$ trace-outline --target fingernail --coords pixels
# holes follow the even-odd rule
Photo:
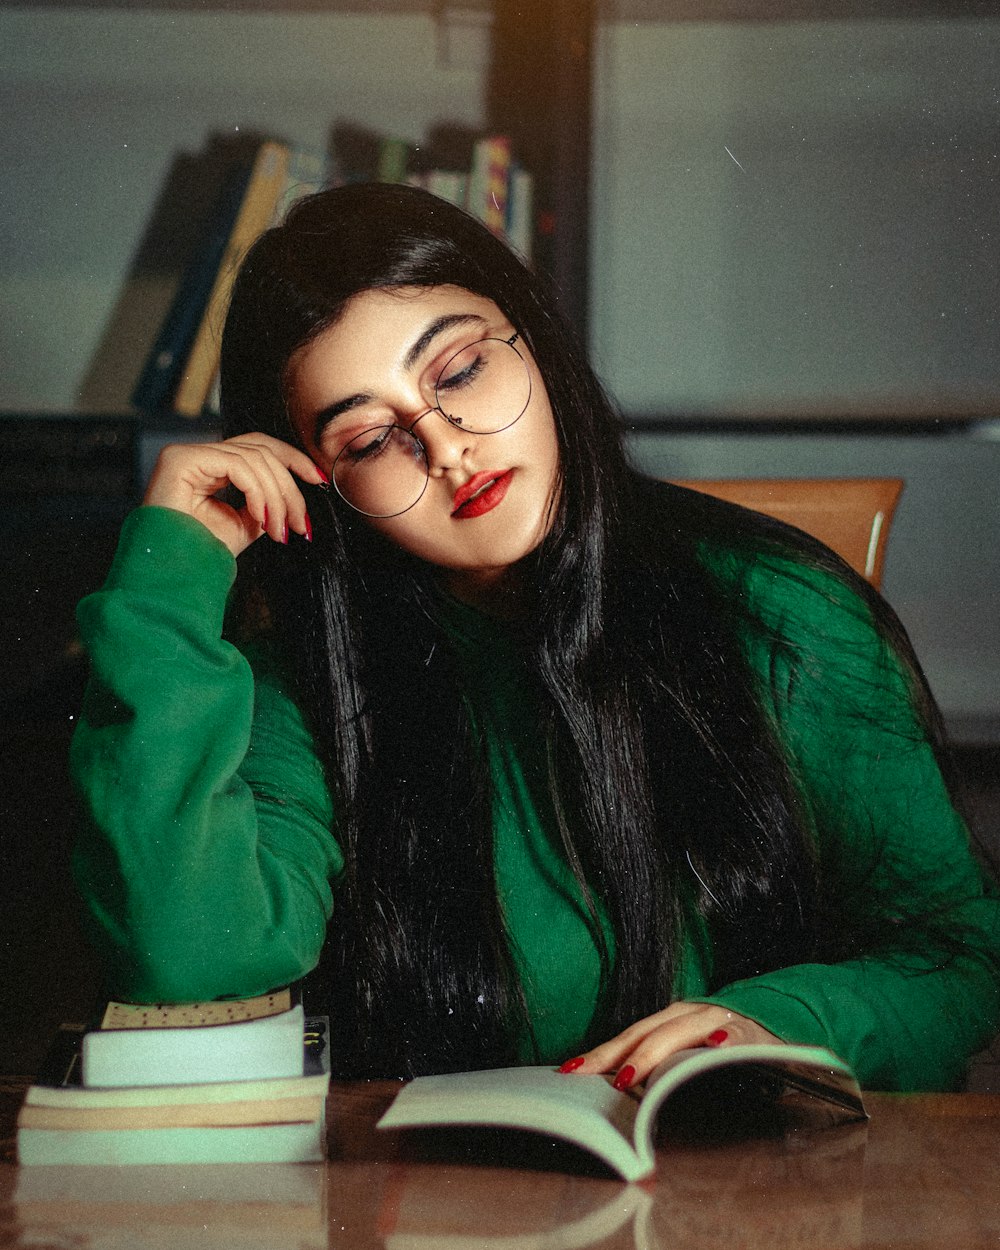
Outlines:
[[[281,532],[281,542],[287,546],[289,539],[288,525],[287,520],[283,522]]]
[[[557,1070],[561,1073],[570,1073],[575,1071],[583,1065],[585,1061],[583,1056],[570,1059],[564,1062]]]
[[[728,1032],[723,1029],[717,1029],[707,1036],[704,1043],[707,1046],[717,1047],[727,1040],[728,1036]]]
[[[318,474],[322,480],[322,485],[328,489],[331,485],[329,476],[318,466],[314,466]]]
[[[267,507],[265,505],[263,515],[262,527],[265,531],[268,528],[269,516]]]
[[[618,1072],[613,1082],[613,1086],[616,1090],[623,1091],[629,1088],[635,1077],[635,1070],[634,1066],[630,1064],[625,1064]]]
[[[312,542],[313,536],[312,524],[308,513],[306,513],[304,521],[305,525],[305,532],[304,536],[307,542]]]

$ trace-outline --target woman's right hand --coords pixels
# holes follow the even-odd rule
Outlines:
[[[329,486],[328,480],[303,451],[263,433],[250,433],[216,443],[171,444],[161,450],[142,503],[179,510],[199,520],[237,556],[266,532],[275,541],[287,543],[290,530],[311,540],[311,525],[297,478],[314,485]],[[236,508],[218,495],[230,484],[244,496],[243,506]]]

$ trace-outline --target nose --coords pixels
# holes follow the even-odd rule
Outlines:
[[[418,437],[426,452],[429,476],[441,477],[450,469],[459,467],[466,452],[470,450],[474,435],[444,418],[439,409],[432,407],[423,411],[408,427],[411,433]]]

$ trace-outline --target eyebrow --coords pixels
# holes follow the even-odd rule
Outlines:
[[[407,351],[403,359],[403,367],[409,372],[436,337],[445,331],[456,326],[470,324],[485,325],[485,318],[473,313],[453,313],[443,315],[433,320],[422,332]],[[313,441],[318,443],[324,430],[340,416],[372,400],[374,396],[369,392],[359,392],[326,406],[315,415],[313,433]]]
[[[458,325],[473,323],[485,324],[482,317],[472,313],[456,313],[442,315],[431,322],[410,348],[404,358],[404,366],[407,370],[411,369],[435,337],[444,331]]]

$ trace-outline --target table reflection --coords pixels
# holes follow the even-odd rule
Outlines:
[[[287,1246],[302,1250],[324,1250],[328,1244],[327,1169],[324,1165],[210,1164],[120,1167],[98,1166],[37,1166],[18,1169],[13,1194],[13,1215],[18,1241],[0,1241],[2,1245],[99,1250],[135,1250],[136,1246],[180,1250],[197,1246],[201,1250],[269,1250]]]
[[[0,1166],[0,1246],[55,1250],[135,1250],[143,1247],[260,1250],[567,1250],[586,1247],[612,1250],[719,1250],[720,1246],[849,1250],[902,1245],[945,1250],[1000,1244],[997,1161],[1000,1156],[1000,1098],[985,1096],[868,1096],[871,1121],[817,1132],[794,1131],[778,1138],[709,1143],[669,1137],[660,1143],[658,1174],[640,1185],[624,1185],[590,1156],[547,1138],[485,1130],[378,1134],[373,1126],[398,1086],[383,1082],[334,1089],[330,1104],[330,1163],[322,1165],[227,1165],[96,1168]]]

